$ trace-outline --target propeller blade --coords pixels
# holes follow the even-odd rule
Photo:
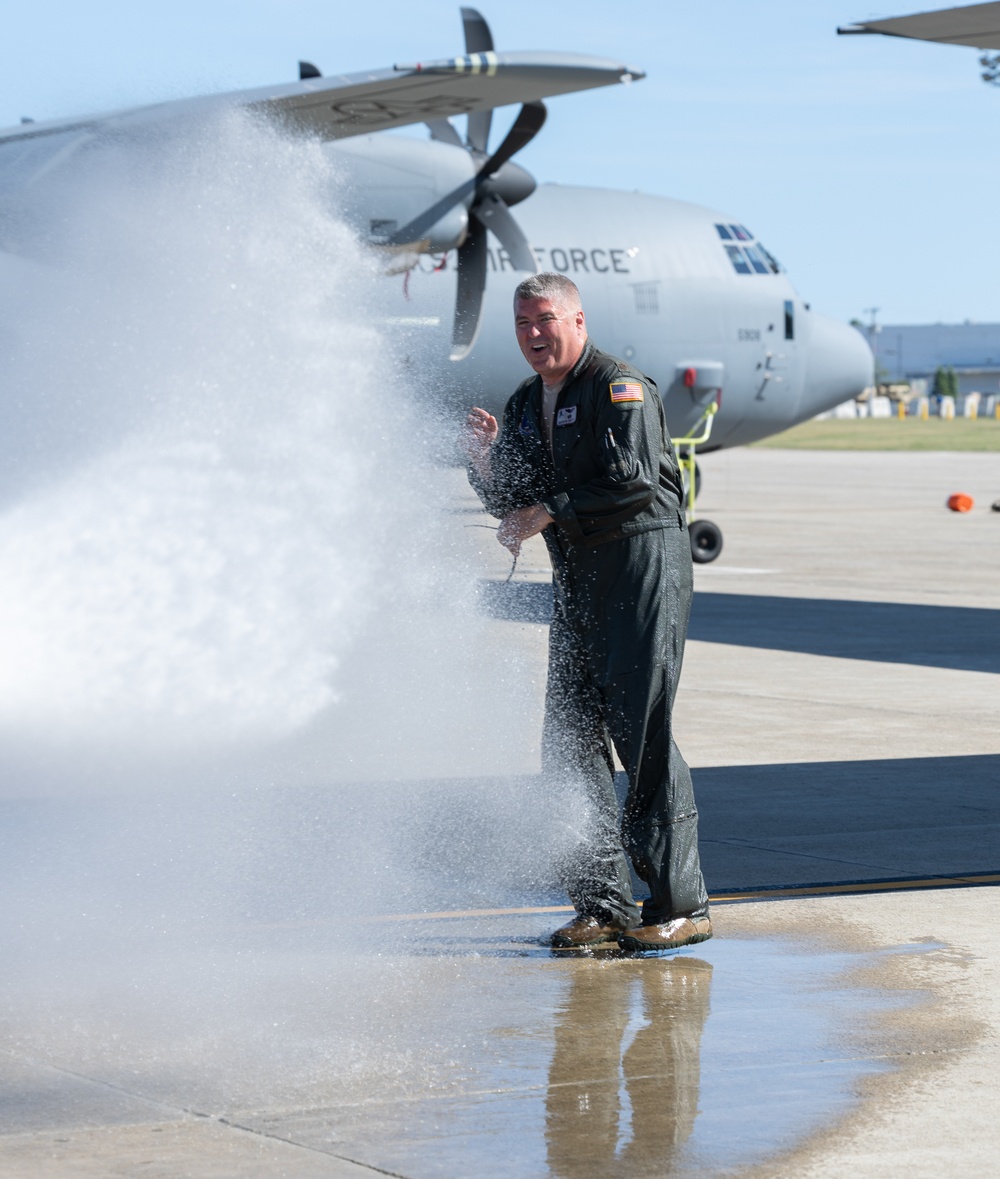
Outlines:
[[[474,206],[474,216],[495,235],[512,263],[517,270],[538,273],[538,264],[534,253],[525,235],[502,199],[495,194],[489,194]]]
[[[486,228],[474,217],[470,217],[468,235],[458,251],[456,304],[450,360],[459,361],[465,358],[472,349],[479,331],[483,296],[486,283],[487,255]]]
[[[454,146],[461,147],[465,146],[459,134],[448,118],[433,120],[428,120],[426,124],[430,130],[432,139]]]
[[[478,172],[479,177],[487,177],[496,172],[519,151],[531,141],[545,123],[547,112],[545,105],[539,101],[524,104],[507,134],[499,147]]]
[[[487,110],[472,113],[467,116],[467,136],[468,146],[475,151],[486,154],[492,120],[492,110]]]
[[[396,231],[388,240],[386,244],[393,245],[404,245],[420,240],[431,227],[455,206],[470,197],[475,192],[475,178],[465,181],[425,210],[411,221]]]
[[[461,14],[463,23],[466,51],[468,55],[490,52],[494,50],[493,38],[488,24],[476,8],[462,7]],[[486,154],[492,118],[492,109],[468,114],[467,123],[467,136],[468,146],[476,151]]]
[[[469,54],[494,51],[494,43],[488,23],[479,11],[470,7],[461,7],[461,16],[463,23],[466,51]]]

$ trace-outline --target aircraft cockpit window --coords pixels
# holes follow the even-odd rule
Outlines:
[[[769,267],[754,245],[746,245],[743,248],[745,254],[749,259],[754,271],[759,274],[766,274],[770,273]]]
[[[740,241],[748,244],[742,246],[728,245],[724,246],[735,269],[739,274],[778,274],[783,272],[782,266],[759,241],[755,241],[752,234],[743,225],[715,223],[715,227],[720,238],[724,242]]]
[[[738,246],[728,245],[725,248],[727,253],[734,268],[738,274],[746,274],[748,275],[753,273],[750,265],[747,261],[742,250]]]
[[[756,247],[758,251],[763,257],[767,263],[771,271],[776,274],[781,273],[783,269],[780,263],[760,242],[756,242]]]

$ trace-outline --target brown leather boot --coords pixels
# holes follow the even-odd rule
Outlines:
[[[707,916],[699,918],[679,917],[663,924],[642,925],[630,928],[621,934],[620,943],[623,949],[635,951],[649,951],[673,949],[706,941],[712,937],[711,920]]]
[[[622,927],[617,925],[604,924],[594,917],[579,915],[550,935],[550,944],[556,948],[581,948],[617,941],[623,932]]]

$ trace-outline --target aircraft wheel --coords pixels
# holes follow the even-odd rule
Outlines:
[[[718,526],[709,520],[697,520],[690,525],[690,540],[693,562],[701,564],[712,562],[720,555],[723,545],[722,533]]]

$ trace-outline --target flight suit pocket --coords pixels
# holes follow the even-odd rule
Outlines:
[[[612,428],[608,427],[603,438],[602,453],[604,467],[607,474],[613,481],[623,483],[632,481],[640,474],[635,456],[625,440],[616,436]]]

